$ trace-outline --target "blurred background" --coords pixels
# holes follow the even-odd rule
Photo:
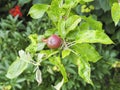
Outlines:
[[[46,30],[52,27],[51,22],[47,16],[48,15],[45,15],[40,19],[35,20],[31,18],[28,14],[28,12],[30,8],[33,4],[39,3],[50,4],[51,0],[0,0],[0,90],[54,90],[52,86],[51,85],[55,82],[59,82],[55,80],[57,80],[61,79],[61,75],[56,71],[56,73],[52,75],[48,71],[48,67],[40,67],[42,68],[43,78],[43,83],[39,87],[35,79],[35,74],[34,74],[32,66],[31,66],[22,74],[17,78],[13,79],[9,79],[5,76],[7,72],[8,68],[12,62],[16,59],[18,55],[18,51],[22,49],[24,50],[30,43],[28,36],[35,33],[39,34],[43,34],[45,30]],[[82,5],[79,5],[73,9],[73,12],[79,15],[87,15],[85,16],[93,15],[100,21],[102,22],[103,26],[103,28],[107,34],[113,40],[115,44],[111,45],[94,44],[100,54],[103,58],[96,63],[91,63],[92,73],[91,72],[91,77],[95,85],[94,89],[91,85],[86,84],[77,74],[77,70],[75,65],[74,65],[68,61],[67,60],[62,62],[65,66],[67,70],[71,75],[69,79],[69,82],[63,85],[62,90],[120,90],[120,21],[116,27],[111,17],[111,7],[113,3],[117,1],[118,0],[94,0],[94,1],[90,3],[86,3]],[[16,10],[15,6],[20,6],[17,9],[22,15],[20,16],[16,14]],[[47,61],[43,64],[45,65],[48,63]]]

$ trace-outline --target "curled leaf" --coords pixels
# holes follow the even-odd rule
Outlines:
[[[63,77],[62,81],[61,81],[55,86],[53,87],[57,90],[60,90],[64,82],[64,78]]]
[[[39,86],[42,82],[42,74],[39,68],[36,70],[36,79],[38,83]]]

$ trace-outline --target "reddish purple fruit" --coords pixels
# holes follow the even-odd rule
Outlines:
[[[49,48],[54,49],[59,48],[60,47],[62,43],[62,39],[57,35],[53,34],[55,35],[51,35],[48,39],[43,39],[42,41],[46,43]]]

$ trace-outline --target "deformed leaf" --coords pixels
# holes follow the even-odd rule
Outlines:
[[[93,85],[93,83],[91,79],[90,78],[91,74],[91,70],[90,65],[88,62],[89,61],[84,60],[81,58],[80,57],[78,68],[78,73],[82,79],[83,79],[88,83],[92,85]]]
[[[53,87],[57,90],[60,90],[64,82],[64,79],[61,80],[63,81],[61,81],[55,86]]]
[[[26,49],[27,52],[34,53],[37,51],[39,51],[43,49],[45,47],[46,43],[42,42],[43,35],[39,35],[39,36],[36,34],[33,34],[29,35],[29,37],[30,41],[31,39],[31,43]]]
[[[42,82],[42,74],[39,68],[36,70],[36,79],[38,83],[39,86]]]
[[[27,52],[34,53],[37,51],[37,47],[36,44],[31,43],[26,49]]]
[[[31,34],[31,36],[30,34],[28,38],[30,39],[32,43],[36,44],[37,43],[38,35],[36,34]]]
[[[67,82],[68,81],[67,74],[65,68],[61,62],[60,57],[52,57],[48,59],[50,60],[50,62],[57,66],[61,73],[64,79],[64,82]]]
[[[36,49],[40,49],[39,48],[38,46],[37,48],[38,36],[37,34],[33,34],[29,35],[29,37],[30,41],[31,39],[31,43],[26,49],[27,52],[34,53],[38,50]]]
[[[49,7],[49,5],[41,4],[37,4],[33,5],[30,9],[28,15],[29,13],[31,17],[35,19],[41,18],[48,9]]]
[[[93,85],[92,80],[90,78],[91,74],[91,70],[90,65],[87,60],[85,60],[80,56],[82,55],[77,54],[79,55],[77,55],[73,53],[71,53],[68,57],[67,59],[72,61],[74,64],[78,66],[78,73],[81,78],[86,82],[92,85]]]

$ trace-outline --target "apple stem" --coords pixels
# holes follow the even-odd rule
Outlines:
[[[47,43],[47,39],[43,38],[42,37],[42,42],[43,42]]]

